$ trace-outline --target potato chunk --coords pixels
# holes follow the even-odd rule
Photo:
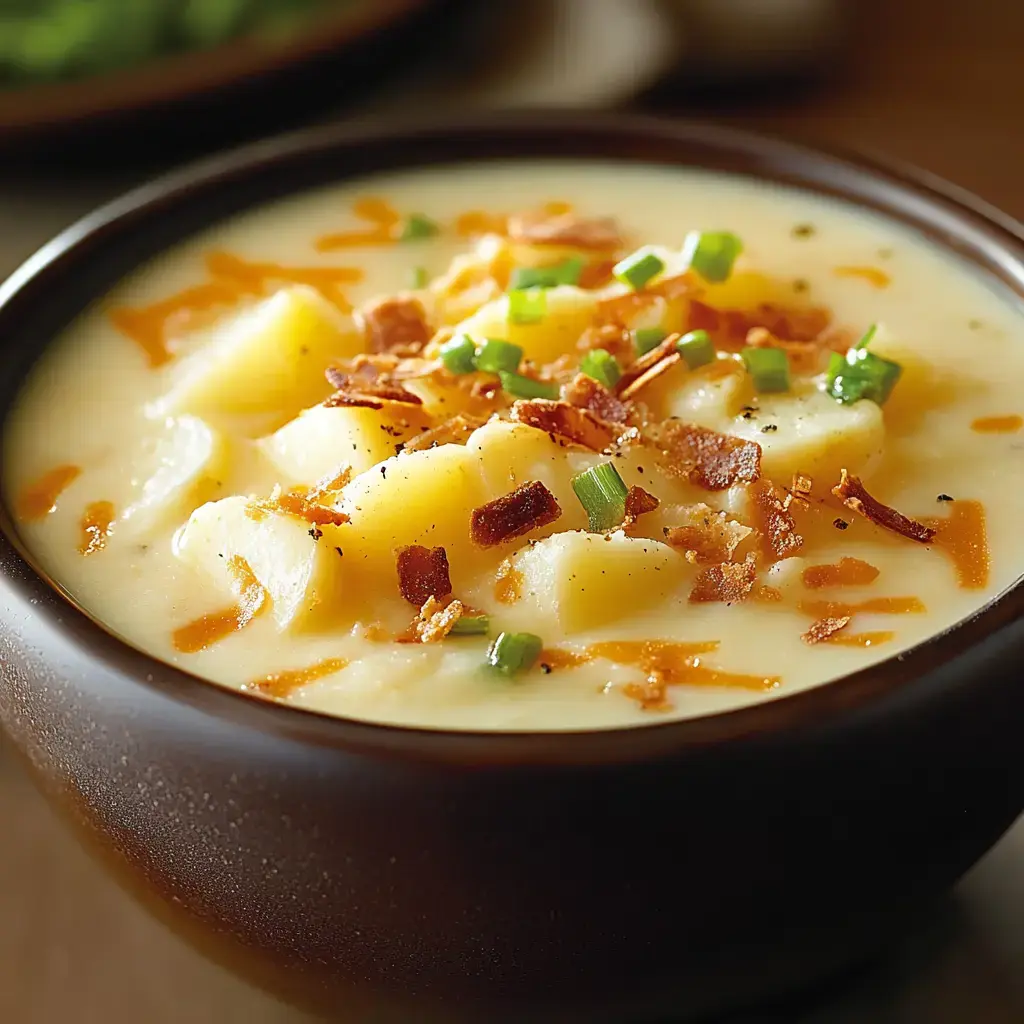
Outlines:
[[[134,531],[150,530],[185,514],[190,509],[215,497],[229,471],[229,446],[224,436],[197,417],[183,416],[166,420],[163,431],[144,441],[142,484],[138,497],[123,511],[122,520]]]
[[[247,512],[248,498],[237,495],[200,506],[175,536],[175,555],[184,563],[205,574],[226,592],[234,591],[234,581],[226,566],[231,557],[242,556],[272,599],[272,614],[279,629],[314,629],[343,623],[343,605],[357,603],[358,594],[343,587],[345,562],[336,549],[336,527],[325,526],[319,541],[313,538],[309,524],[298,518],[274,512],[264,512],[254,518]]]
[[[170,369],[173,384],[160,405],[162,411],[202,413],[209,412],[240,413],[273,412],[292,414],[330,393],[323,368],[332,358],[356,355],[363,347],[362,336],[351,318],[343,316],[314,290],[301,285],[282,290],[217,328],[210,340]]]
[[[419,433],[427,420],[419,407],[388,402],[380,411],[366,407],[342,407],[330,408],[320,405],[305,410],[271,435],[257,442],[259,448],[280,473],[284,483],[311,485],[349,466],[356,475],[395,455],[396,445]]]
[[[549,636],[555,624],[564,635],[588,631],[650,609],[669,598],[689,570],[684,558],[665,544],[642,538],[630,538],[619,532],[609,536],[577,532],[558,533],[535,544],[516,557],[515,566],[523,575],[522,602],[509,610],[542,635]]]

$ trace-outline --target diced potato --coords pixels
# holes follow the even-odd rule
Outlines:
[[[802,581],[802,574],[808,563],[805,558],[797,556],[783,559],[773,564],[764,575],[763,582],[767,585],[780,591],[785,601],[794,602],[804,595],[805,591]]]
[[[280,629],[316,629],[345,622],[346,609],[359,606],[358,587],[344,588],[345,560],[336,552],[336,528],[325,526],[320,540],[313,540],[308,522],[279,513],[265,513],[254,519],[246,511],[249,499],[238,495],[200,506],[175,536],[174,554],[184,563],[207,575],[227,592],[236,586],[226,565],[231,557],[242,556],[272,599],[272,615]]]
[[[593,319],[597,303],[596,294],[573,286],[562,285],[545,291],[546,299],[545,315],[536,323],[519,324],[509,322],[509,298],[505,296],[480,308],[474,315],[456,327],[457,333],[465,333],[477,340],[492,338],[507,340],[522,347],[525,358],[540,364],[548,363],[568,352],[573,352],[580,336]]]
[[[451,444],[395,456],[352,481],[347,487],[340,507],[351,516],[351,523],[339,528],[347,558],[352,560],[374,587],[396,593],[395,550],[406,545],[443,546],[447,553],[453,585],[467,584],[480,566],[482,555],[471,544],[469,532],[471,511],[491,498],[483,483],[478,456],[461,445]],[[490,560],[502,557],[495,552]]]
[[[701,301],[720,309],[734,309],[753,310],[764,303],[784,305],[791,308],[794,304],[794,295],[790,281],[770,277],[758,271],[738,269],[726,281],[718,283],[701,282]]]
[[[123,511],[122,520],[131,530],[146,531],[181,516],[198,504],[212,499],[220,492],[229,469],[229,447],[225,437],[202,420],[191,415],[166,420],[164,431],[154,437],[146,439],[144,456],[145,468],[139,496]]]
[[[556,534],[528,548],[515,558],[515,566],[523,574],[522,601],[506,610],[515,614],[518,629],[532,624],[533,631],[548,637],[556,628],[566,635],[591,630],[648,610],[667,600],[690,570],[684,558],[666,545],[652,540],[630,538],[619,532],[610,536],[577,532]]]
[[[743,407],[752,401],[753,391],[749,377],[735,356],[720,356],[716,362],[692,371],[681,361],[643,390],[640,396],[655,418],[674,417],[714,429],[720,429],[724,421],[740,414]]]
[[[736,417],[726,429],[729,433],[756,441],[763,449],[762,467],[764,474],[778,482],[787,483],[794,473],[803,473],[824,480],[838,480],[841,467],[859,475],[867,475],[881,458],[885,439],[885,428],[881,408],[867,399],[849,406],[839,403],[820,390],[813,381],[795,381],[789,393],[759,395],[757,413],[750,419]]]
[[[352,318],[341,314],[315,291],[305,286],[294,286],[278,292],[216,329],[210,341],[170,369],[172,384],[160,406],[163,411],[199,413],[212,412],[235,413],[277,412],[291,415],[329,394],[330,388],[324,377],[324,368],[332,358],[353,356],[363,349],[363,339]]]
[[[434,280],[429,287],[433,313],[432,322],[444,325],[455,324],[473,314],[483,305],[500,297],[502,290],[493,275],[499,264],[512,265],[506,240],[499,235],[487,235],[479,240],[473,252],[456,256],[445,274]]]
[[[380,410],[353,406],[330,408],[320,405],[307,409],[274,433],[258,442],[259,448],[281,474],[283,483],[312,485],[348,466],[357,475],[394,455],[396,445],[419,433],[427,420],[419,407],[387,403]]]

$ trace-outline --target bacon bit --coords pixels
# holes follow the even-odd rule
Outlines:
[[[858,477],[848,474],[847,469],[842,469],[840,483],[832,489],[832,493],[843,501],[846,506],[879,526],[912,540],[922,543],[929,543],[935,535],[936,530],[904,515],[892,508],[880,502],[869,494]]]
[[[386,245],[397,241],[399,233],[397,229],[401,222],[401,215],[385,200],[375,197],[366,197],[358,200],[353,204],[352,212],[359,219],[367,222],[374,226],[365,230],[334,233],[320,237],[313,243],[318,252],[328,252],[347,247],[360,246]]]
[[[975,419],[971,424],[971,430],[982,433],[1018,433],[1024,425],[1024,418],[1019,415],[1006,415]]]
[[[827,587],[854,586],[863,586],[874,582],[880,574],[876,567],[865,561],[850,557],[842,557],[836,565],[829,564],[810,566],[804,569],[802,575],[803,585],[809,589],[819,589]]]
[[[753,532],[751,528],[729,518],[725,512],[716,511],[704,504],[695,504],[681,510],[680,516],[686,520],[681,525],[664,529],[665,540],[670,546],[684,552],[688,560],[697,564],[710,564],[727,562],[731,560],[738,546]]]
[[[81,521],[82,540],[78,548],[79,553],[86,557],[106,548],[107,540],[113,534],[113,526],[116,516],[114,505],[108,501],[99,501],[88,504]]]
[[[276,487],[268,498],[255,500],[247,504],[245,512],[249,518],[258,521],[267,515],[277,513],[291,516],[317,527],[328,525],[339,526],[349,522],[349,516],[333,507],[322,504],[319,499],[323,497],[315,492],[305,493],[298,489],[283,493],[280,487]]]
[[[653,438],[670,461],[664,468],[675,475],[684,477],[697,486],[710,491],[721,491],[740,483],[753,483],[760,479],[762,450],[758,444],[691,424],[670,420],[661,425]]]
[[[797,531],[795,521],[790,511],[771,481],[764,479],[751,486],[750,492],[758,527],[764,538],[768,553],[779,559],[788,557],[799,551],[803,544],[803,538]]]
[[[578,282],[578,287],[587,290],[593,290],[603,287],[613,279],[613,270],[616,260],[598,260],[587,264],[582,269]]]
[[[267,675],[241,686],[241,690],[277,699],[285,699],[301,688],[313,682],[341,671],[347,667],[350,662],[340,658],[328,658],[303,669],[286,671]]]
[[[566,669],[578,667],[588,663],[593,660],[594,655],[589,652],[575,652],[560,648],[548,648],[541,651],[538,661],[542,668],[546,666],[548,670]]]
[[[841,266],[834,269],[834,276],[848,278],[861,278],[876,288],[882,289],[887,287],[891,282],[891,276],[887,273],[878,268],[869,266]]]
[[[706,568],[697,575],[689,597],[690,603],[719,602],[729,604],[744,600],[750,595],[756,580],[756,562],[752,555],[742,563],[730,563],[726,562]]]
[[[739,349],[745,345],[749,332],[756,328],[764,328],[777,338],[793,342],[816,342],[823,348],[844,351],[848,348],[848,336],[843,335],[842,347],[838,349],[839,339],[826,334],[833,319],[829,310],[818,308],[787,308],[764,302],[754,310],[719,310],[696,299],[690,299],[687,330],[705,330],[712,335],[719,348]]]
[[[56,511],[58,498],[71,483],[79,477],[81,470],[77,465],[61,465],[49,471],[40,478],[25,488],[16,501],[16,514],[22,521],[37,521]]]
[[[813,488],[813,480],[810,476],[799,473],[794,473],[789,491],[790,495],[796,500],[806,505]]]
[[[541,481],[530,481],[512,492],[472,510],[470,533],[472,541],[482,547],[492,547],[557,521],[562,513],[554,496]]]
[[[634,343],[630,332],[620,324],[606,323],[586,328],[576,343],[577,352],[585,352],[600,348],[606,350],[623,365],[627,365],[634,360]],[[576,361],[572,360],[572,365],[576,365]]]
[[[400,591],[403,599],[420,608],[430,598],[444,598],[452,592],[448,560],[444,547],[427,548],[419,545],[401,547],[396,554],[396,564]]]
[[[515,567],[512,559],[505,559],[496,571],[494,596],[497,601],[502,604],[509,605],[517,603],[521,599],[524,582],[523,573]]]
[[[645,376],[648,371],[673,355],[678,355],[676,344],[682,335],[676,334],[671,334],[655,347],[628,366],[616,384],[615,393],[620,396],[637,381]]]
[[[175,650],[182,653],[199,653],[228,636],[245,628],[269,605],[269,595],[257,578],[246,560],[239,556],[233,556],[226,563],[238,593],[238,603],[231,608],[203,616],[172,632],[172,643]]]
[[[351,482],[353,472],[351,467],[345,466],[332,476],[326,476],[317,483],[308,495],[308,501],[322,505],[324,499],[329,497],[333,498]]]
[[[760,584],[756,584],[751,593],[750,599],[762,603],[778,603],[784,600],[783,592],[777,588],[768,585]]]
[[[860,612],[882,614],[918,614],[926,612],[926,607],[917,597],[877,597],[854,603],[830,601],[802,601],[799,606],[800,611],[815,618],[839,618]]]
[[[870,631],[855,634],[851,634],[843,632],[828,638],[824,642],[836,645],[863,648],[867,648],[889,642],[894,639],[896,633],[889,631]]]
[[[774,348],[785,352],[793,371],[800,374],[814,374],[821,371],[824,351],[820,345],[813,341],[791,341],[778,338],[765,327],[755,327],[747,333],[746,342],[748,346],[758,348]]]
[[[418,614],[407,631],[396,639],[400,643],[434,643],[442,641],[451,631],[464,613],[464,607],[460,601],[454,599],[445,605],[431,595],[423,604]]]
[[[656,510],[660,505],[659,499],[642,488],[634,485],[629,487],[625,500],[625,517],[622,525],[623,529],[627,530],[634,525],[640,516]]]
[[[642,709],[646,711],[669,711],[674,707],[667,695],[667,681],[662,673],[653,670],[643,683],[634,682],[623,685],[622,691],[625,696],[639,703]]]
[[[662,359],[639,377],[634,380],[620,392],[620,397],[624,400],[631,400],[644,388],[666,372],[673,366],[681,362],[682,356],[678,351],[674,351]]]
[[[330,408],[346,406],[358,406],[381,410],[386,403],[422,406],[422,399],[399,384],[382,377],[372,380],[364,375],[347,374],[338,367],[329,367],[326,371],[326,376],[330,384],[337,389],[334,394],[324,401],[323,405]]]
[[[447,420],[430,430],[423,432],[404,444],[403,451],[408,452],[425,450],[445,444],[454,443],[465,444],[471,434],[486,422],[486,418],[463,415],[459,415]]]
[[[388,642],[392,639],[389,631],[379,622],[375,622],[363,626],[361,632],[363,638],[370,642]]]
[[[423,305],[414,297],[395,297],[382,299],[362,308],[360,312],[364,321],[368,346],[372,352],[388,352],[406,356],[417,356],[432,336]]]
[[[610,218],[582,218],[569,213],[553,215],[548,211],[526,213],[509,218],[507,228],[508,236],[512,241],[537,246],[562,246],[586,250],[613,251],[625,245],[616,222]]]
[[[827,640],[846,627],[851,620],[850,615],[836,618],[830,617],[821,619],[813,623],[806,632],[802,634],[801,638],[806,644],[811,645]]]
[[[959,586],[964,589],[983,589],[988,585],[990,572],[991,558],[987,537],[985,510],[981,502],[960,500],[949,503],[950,512],[948,518],[929,518],[922,521],[924,526],[935,529],[934,546],[948,555],[953,561]]]
[[[533,399],[516,401],[511,410],[511,419],[597,452],[605,452],[613,446],[619,433],[609,424],[604,422],[587,410],[578,408],[565,402],[543,399]]]
[[[569,383],[562,385],[561,392],[562,400],[578,408],[585,409],[603,421],[616,424],[626,424],[629,414],[629,407],[595,379],[584,374],[577,374]]]

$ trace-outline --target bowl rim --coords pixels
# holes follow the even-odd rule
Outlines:
[[[17,319],[23,291],[38,286],[86,245],[100,239],[109,249],[175,207],[259,174],[383,145],[385,155],[402,154],[376,171],[464,162],[475,159],[463,154],[442,156],[452,139],[528,146],[540,138],[557,151],[547,155],[566,158],[565,140],[661,151],[660,162],[685,167],[687,149],[740,159],[748,177],[831,196],[901,222],[976,264],[1024,297],[1024,226],[969,192],[910,164],[699,121],[638,115],[546,110],[467,114],[430,121],[348,122],[302,129],[206,157],[131,190],[77,221],[31,255],[0,287],[0,332]],[[141,651],[103,626],[58,583],[49,577],[24,545],[5,506],[0,502],[0,576],[19,585],[18,596],[81,652],[166,698],[236,724],[312,745],[419,759],[525,766],[646,761],[688,749],[742,743],[873,710],[885,698],[905,693],[955,656],[979,645],[1024,615],[1024,575],[976,611],[911,647],[873,665],[791,694],[696,718],[587,730],[479,731],[373,722],[282,704],[212,682]],[[586,151],[575,158],[651,162],[652,157]],[[544,158],[545,152],[508,153],[506,159]],[[443,151],[441,159],[421,158],[419,146]],[[359,168],[351,175],[341,169],[334,180],[375,173]],[[0,428],[11,404],[0,407]]]

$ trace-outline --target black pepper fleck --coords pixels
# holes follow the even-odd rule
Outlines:
[[[833,520],[833,525],[836,529],[841,530],[846,530],[850,524],[846,521],[838,517]]]
[[[552,666],[546,663],[541,663],[540,666],[541,671],[545,674],[550,674],[552,671]]]
[[[344,557],[344,555],[343,550],[339,547],[341,546],[336,546],[334,550],[336,551],[339,556],[340,557]]]
[[[815,233],[815,228],[812,224],[806,223],[795,225],[791,233],[794,238],[805,239],[812,237]]]
[[[767,424],[761,428],[761,432],[764,433],[776,432],[778,430],[778,426],[775,424]]]
[[[308,532],[310,537],[315,541],[318,541],[323,535],[323,531],[319,527],[313,526]]]
[[[955,500],[953,497],[945,493],[940,493],[937,497],[937,502],[951,502]]]

